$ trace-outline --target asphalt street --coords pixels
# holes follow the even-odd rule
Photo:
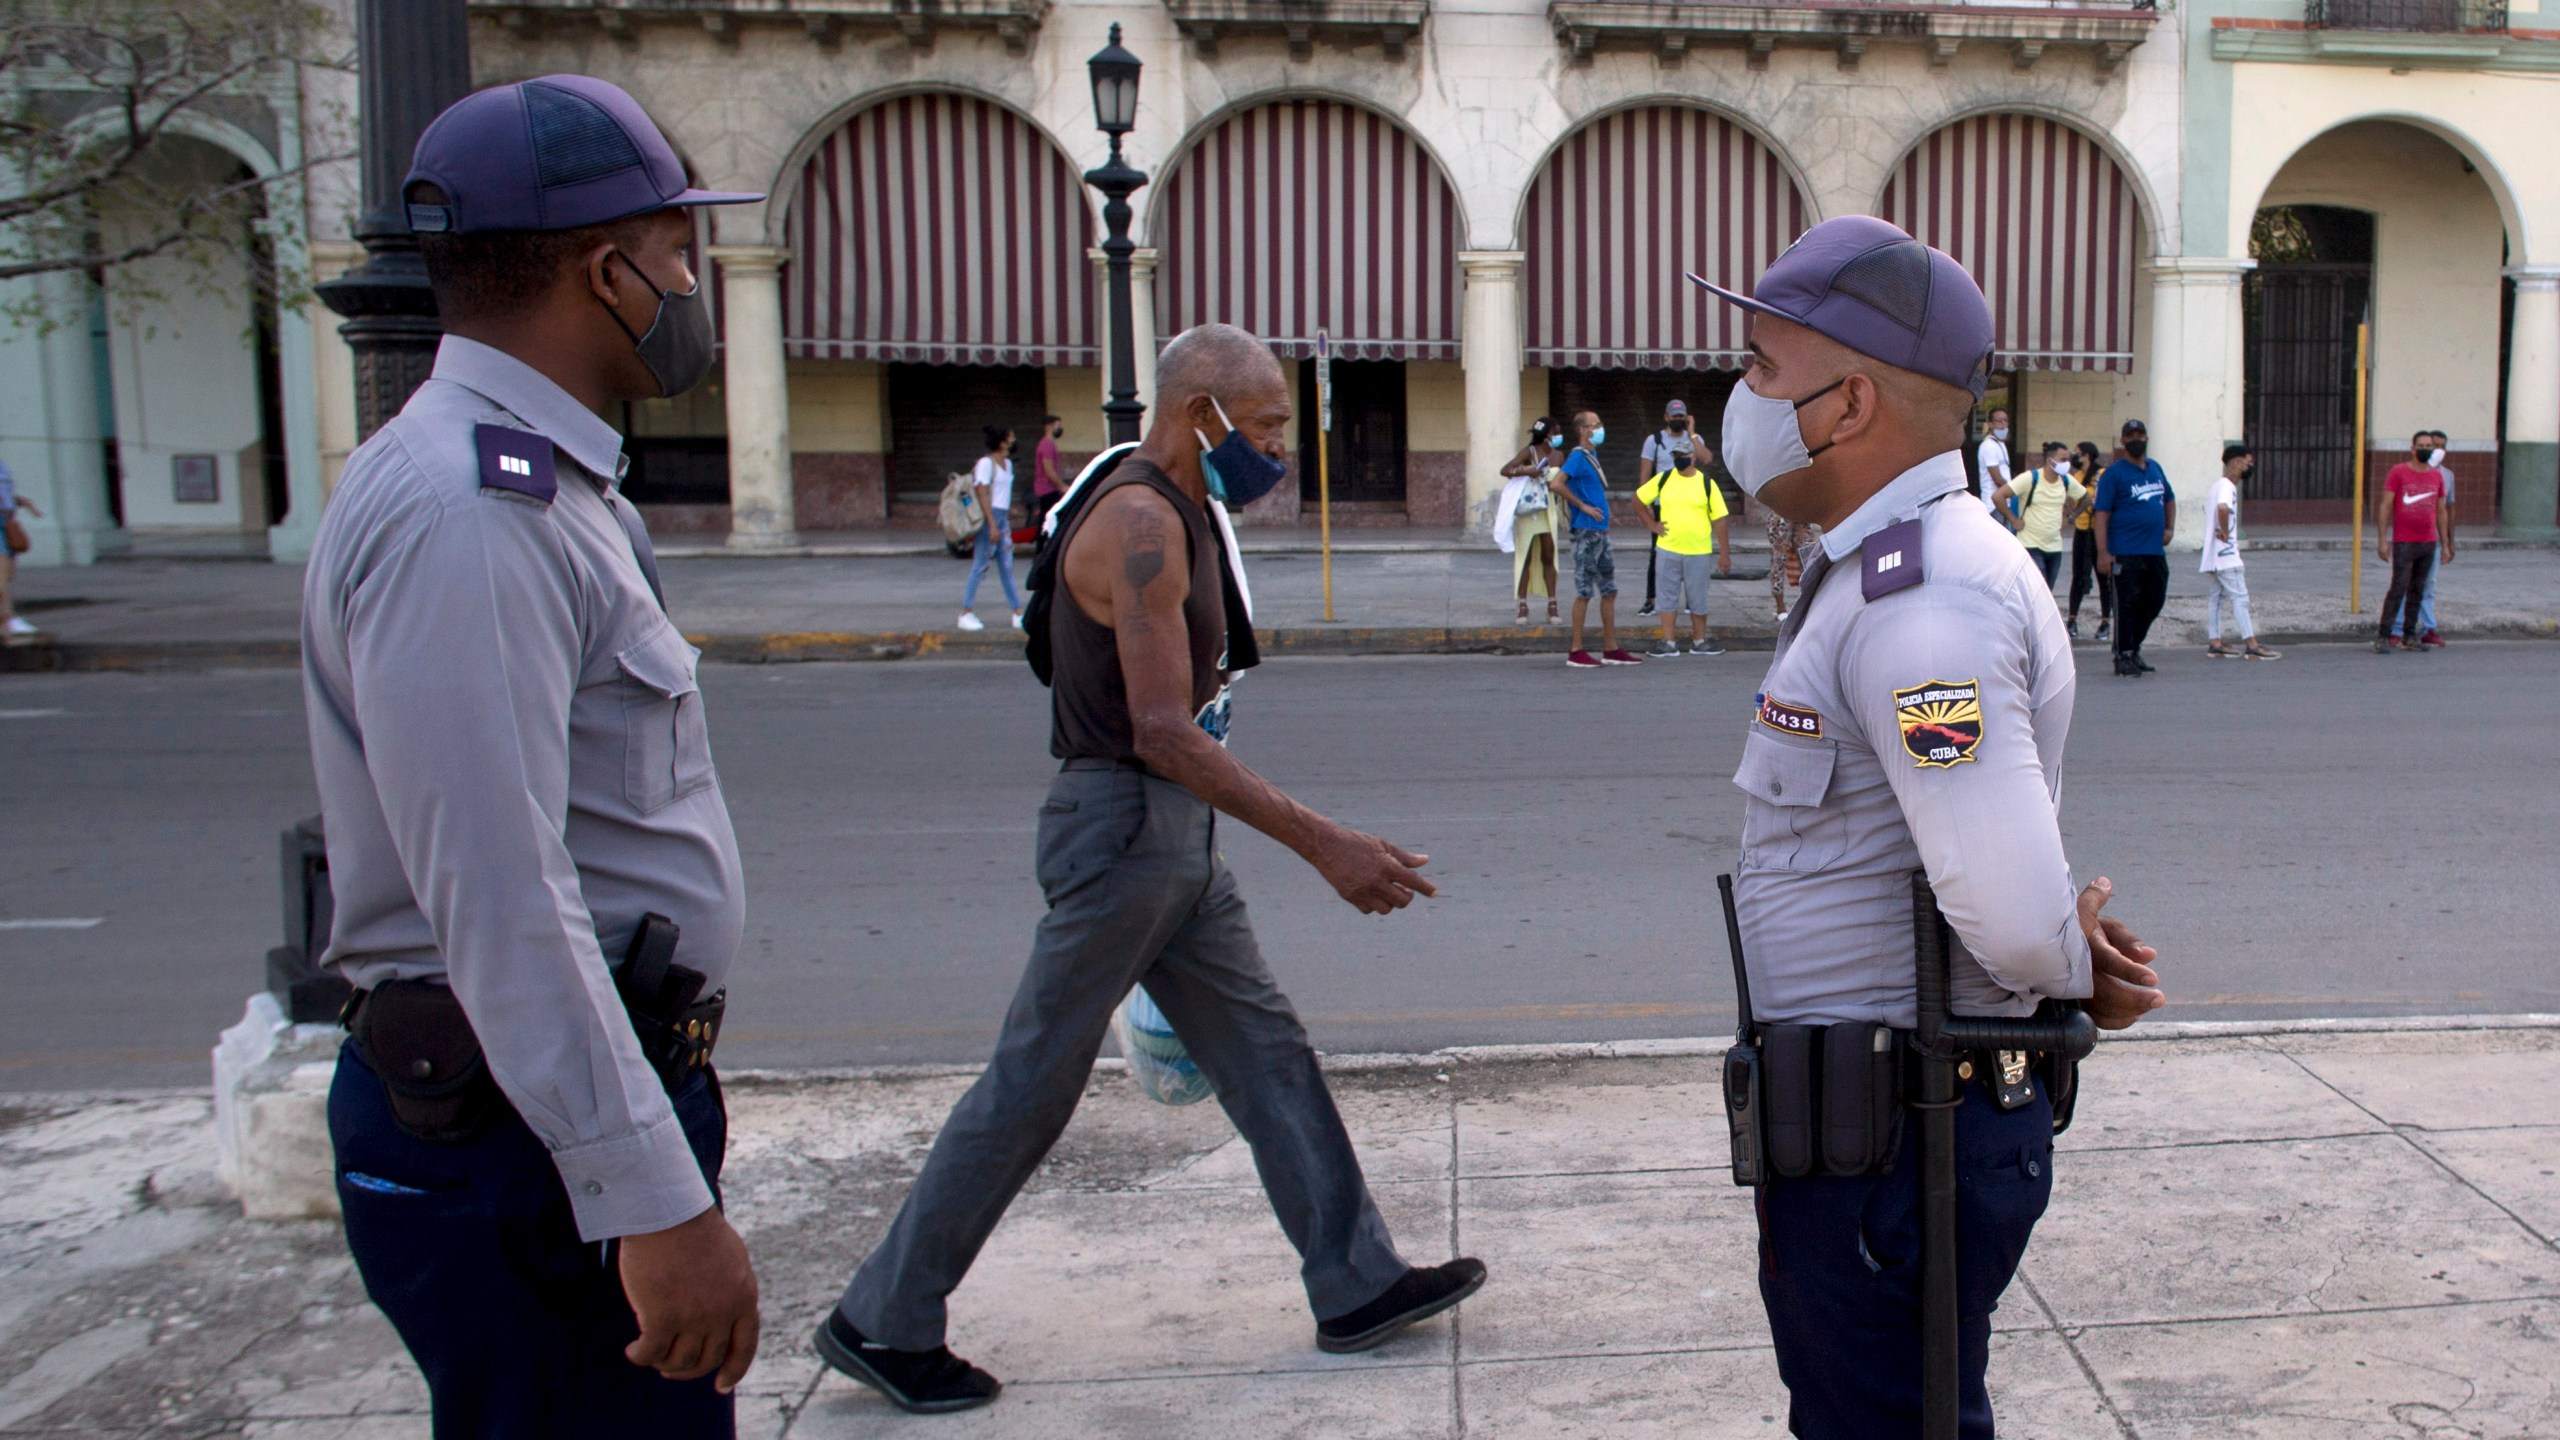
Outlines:
[[[1763,657],[1742,654],[1583,674],[1543,657],[1282,659],[1239,687],[1238,754],[1312,806],[1431,854],[1442,896],[1391,918],[1359,917],[1277,845],[1230,823],[1223,832],[1273,964],[1322,1047],[1337,1051],[1716,1033],[1733,1018],[1711,876],[1734,860],[1742,803],[1729,781]],[[2300,646],[2272,666],[2164,652],[2156,679],[2121,683],[2087,662],[2065,781],[2065,829],[2080,873],[2113,876],[2123,916],[2160,945],[2179,1018],[2560,1010],[2548,858],[2560,845],[2551,717],[2560,705],[2560,645],[2527,640],[2385,659],[2349,646]],[[942,663],[704,668],[715,747],[747,859],[751,916],[723,1053],[729,1066],[982,1060],[1018,975],[1041,904],[1031,874],[1033,819],[1048,772],[1046,696],[1018,664]],[[0,1029],[0,1090],[203,1084],[212,1036],[236,1017],[281,929],[276,831],[316,808],[292,671],[0,677],[0,969],[11,1022]]]

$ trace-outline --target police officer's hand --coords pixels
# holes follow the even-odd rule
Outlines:
[[[2101,1029],[2118,1030],[2130,1027],[2145,1014],[2166,1004],[2157,973],[2149,964],[2158,957],[2156,949],[2142,943],[2122,921],[2099,914],[2112,895],[2112,882],[2101,876],[2085,887],[2078,897],[2078,916],[2091,948],[2094,991],[2084,1007]]]
[[[642,1332],[624,1351],[631,1363],[656,1370],[668,1380],[685,1381],[718,1371],[717,1387],[723,1394],[733,1390],[750,1368],[758,1347],[760,1327],[758,1283],[744,1243],[715,1206],[686,1222],[662,1231],[626,1236],[620,1241],[620,1275]]]
[[[1436,897],[1436,887],[1418,872],[1428,861],[1428,856],[1406,851],[1379,837],[1332,825],[1308,858],[1342,898],[1364,914],[1383,915],[1408,906],[1416,896]]]

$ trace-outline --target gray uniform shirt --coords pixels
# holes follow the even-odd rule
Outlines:
[[[1810,581],[1770,666],[1734,783],[1748,795],[1736,891],[1756,1018],[1773,1023],[1880,1021],[1908,1029],[1916,1022],[1910,873],[1924,867],[1965,954],[1954,961],[1954,1008],[1965,1015],[2026,1015],[2043,997],[2080,998],[2091,993],[2090,956],[2057,823],[2060,769],[2077,679],[2067,637],[2048,588],[2014,539],[1982,505],[1939,503],[1967,491],[1961,460],[1950,451],[1904,473],[1822,537],[1815,562],[1839,570]]]
[[[492,347],[445,337],[430,381],[350,458],[321,523],[306,574],[302,641],[306,704],[336,909],[327,962],[361,988],[400,978],[444,976],[471,1019],[497,1083],[557,1162],[584,1239],[663,1230],[709,1209],[711,1196],[658,1077],[643,1059],[609,972],[645,912],[665,913],[682,927],[678,959],[721,986],[742,936],[740,857],[710,755],[693,651],[652,595],[619,512],[620,436],[540,373]],[[556,447],[557,489],[550,503],[485,478],[474,427],[486,423],[535,433]]]

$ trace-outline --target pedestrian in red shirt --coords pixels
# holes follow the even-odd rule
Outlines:
[[[2390,470],[2376,508],[2377,546],[2381,559],[2392,566],[2392,581],[2383,605],[2374,649],[2380,655],[2394,652],[2426,653],[2414,640],[2404,645],[2392,635],[2394,613],[2400,614],[2402,631],[2413,638],[2421,634],[2420,608],[2438,558],[2451,559],[2451,532],[2445,512],[2445,488],[2442,472],[2424,463],[2402,462]],[[2428,431],[2413,437],[2413,459],[2422,460],[2427,447]]]
[[[1049,511],[1063,495],[1060,448],[1057,442],[1063,433],[1063,424],[1059,416],[1045,415],[1042,419],[1039,438],[1035,445],[1032,496],[1032,526],[1035,531],[1044,523]]]

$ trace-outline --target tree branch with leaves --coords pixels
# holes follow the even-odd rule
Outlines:
[[[348,39],[325,8],[298,0],[9,0],[0,16],[0,281],[76,272],[97,279],[151,257],[182,256],[207,280],[237,273],[239,260],[269,297],[300,288],[305,276],[279,274],[265,222],[281,187],[301,181],[313,167],[352,157],[323,153],[262,173],[201,135],[236,129],[241,117],[300,104],[307,69],[350,70]],[[24,291],[0,306],[20,320],[41,319]]]

